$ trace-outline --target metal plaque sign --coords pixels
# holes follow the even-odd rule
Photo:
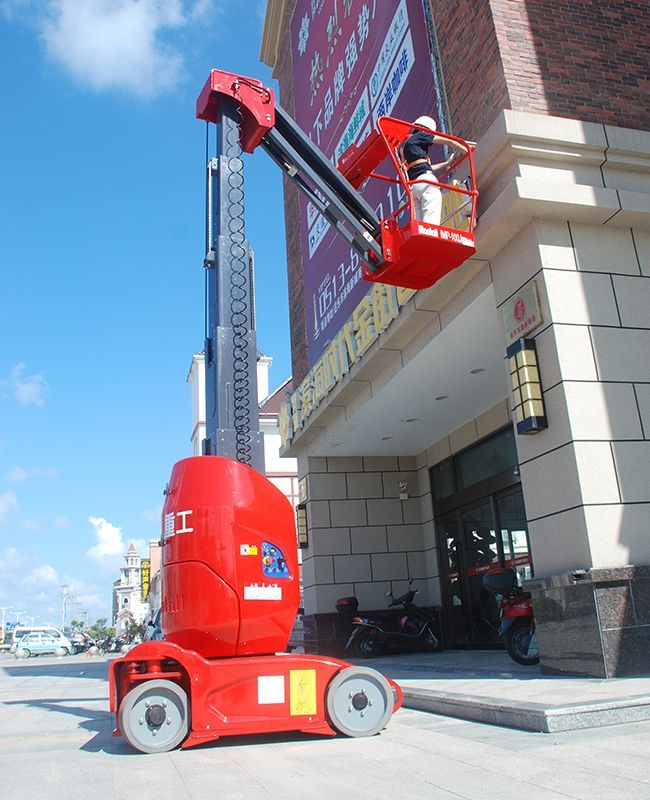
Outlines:
[[[527,336],[543,324],[543,316],[541,310],[536,282],[534,280],[526,285],[502,306],[502,314],[506,339],[510,343],[520,338]]]

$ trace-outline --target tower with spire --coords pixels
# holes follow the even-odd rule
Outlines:
[[[131,620],[140,624],[148,619],[149,609],[148,603],[142,601],[141,571],[141,559],[133,542],[131,542],[127,551],[124,555],[124,563],[120,570],[120,578],[113,583],[113,624],[116,628],[116,634],[120,635],[126,631]]]

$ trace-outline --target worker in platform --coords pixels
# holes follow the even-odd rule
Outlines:
[[[455,142],[435,136],[437,122],[429,116],[419,116],[413,125],[428,129],[426,131],[413,129],[405,140],[401,147],[403,162],[409,181],[417,181],[410,185],[414,203],[414,216],[423,222],[436,225],[441,225],[442,192],[435,184],[437,180],[434,172],[448,168],[458,156],[454,153],[444,162],[432,164],[428,154],[429,148],[435,144],[445,144],[464,153],[466,148]]]

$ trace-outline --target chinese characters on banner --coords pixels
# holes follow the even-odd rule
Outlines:
[[[428,26],[422,0],[298,0],[291,20],[291,32],[296,121],[334,164],[350,145],[362,142],[383,114],[409,120],[425,114],[438,118],[442,104],[434,77]],[[305,294],[305,304],[309,365],[314,365],[354,311],[368,290],[368,284],[362,281],[360,258],[301,195],[300,215]],[[394,184],[370,180],[361,191],[381,219],[399,207],[401,199]],[[387,162],[378,170],[390,175]]]
[[[143,560],[141,563],[141,598],[142,602],[146,602],[149,596],[150,578],[150,560]]]

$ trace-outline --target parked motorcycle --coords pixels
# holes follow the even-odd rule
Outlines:
[[[499,612],[500,625],[498,633],[504,637],[506,650],[512,659],[522,665],[536,665],[539,661],[539,656],[531,596],[516,585],[516,572],[511,568],[492,570],[483,576],[482,581],[484,588],[495,596]]]
[[[392,598],[388,608],[402,606],[405,613],[399,618],[397,630],[389,629],[388,620],[356,616],[352,618],[353,630],[345,646],[353,657],[366,658],[406,649],[416,649],[420,647],[429,652],[441,650],[440,640],[435,632],[437,621],[433,615],[415,605],[414,599],[419,590],[410,588],[404,595],[395,598],[391,590],[385,596]],[[346,602],[357,598],[344,598]]]
[[[117,637],[109,636],[97,643],[97,647],[100,654],[120,653],[123,652],[123,648],[129,645],[130,641],[128,637],[124,635],[121,635]]]

